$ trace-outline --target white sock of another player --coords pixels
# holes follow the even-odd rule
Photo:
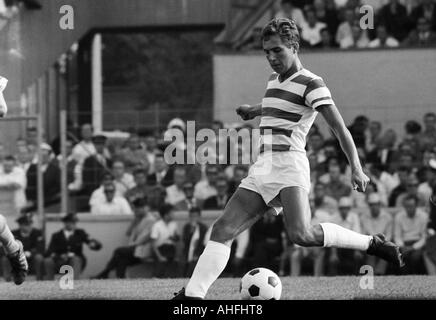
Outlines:
[[[324,233],[324,247],[334,247],[348,249],[352,249],[364,251],[368,249],[372,236],[364,235],[358,233],[342,227],[338,225],[331,223],[320,223]]]
[[[230,257],[230,249],[227,245],[213,241],[208,241],[208,242],[202,254],[199,259],[188,284],[185,291],[186,296],[204,298],[209,288],[224,270]]]
[[[3,246],[4,247],[7,254],[11,254],[19,250],[19,246],[9,228],[7,225],[6,220],[1,214],[0,216],[0,242]]]

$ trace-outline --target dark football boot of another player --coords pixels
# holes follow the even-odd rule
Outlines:
[[[186,296],[185,292],[185,288],[182,288],[178,293],[174,293],[174,297],[170,300],[203,300],[202,298],[196,297],[192,297]]]
[[[400,268],[404,266],[405,264],[402,257],[399,246],[398,246],[392,242],[386,240],[384,234],[378,234],[374,235],[367,250],[367,254],[379,257],[391,263]]]
[[[19,245],[19,250],[16,252],[12,254],[8,255],[8,257],[11,267],[11,272],[14,282],[16,285],[20,285],[24,282],[28,272],[28,265],[26,257],[23,250],[23,246],[21,242],[17,240],[16,240]]]

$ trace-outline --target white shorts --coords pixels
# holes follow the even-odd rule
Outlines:
[[[281,210],[282,205],[278,196],[281,190],[286,187],[302,187],[308,194],[310,191],[310,170],[308,158],[304,152],[294,151],[286,151],[284,152],[267,152],[260,154],[256,162],[251,166],[247,177],[242,180],[239,187],[253,191],[261,195],[267,205],[275,208],[278,214]]]

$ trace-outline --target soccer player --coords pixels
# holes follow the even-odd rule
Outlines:
[[[273,19],[262,30],[263,48],[267,59],[274,72],[268,81],[266,93],[261,104],[251,106],[243,105],[236,110],[244,121],[261,116],[260,128],[261,132],[259,157],[251,167],[248,175],[242,182],[226,206],[223,214],[214,224],[210,239],[198,261],[189,283],[175,295],[174,299],[203,299],[209,288],[225,268],[229,258],[232,239],[249,227],[270,207],[282,207],[287,231],[292,242],[304,247],[318,246],[344,248],[363,251],[389,261],[397,266],[404,265],[398,246],[385,240],[383,235],[363,235],[331,223],[310,224],[311,216],[308,197],[310,186],[309,164],[305,151],[306,136],[315,119],[317,112],[321,113],[339,141],[347,157],[352,169],[352,184],[355,190],[364,192],[369,181],[362,169],[354,142],[322,78],[305,69],[298,57],[299,43],[299,32],[294,21],[287,19]]]
[[[24,281],[28,271],[28,264],[23,250],[23,246],[21,242],[15,239],[8,226],[6,220],[4,216],[0,215],[0,242],[3,246],[11,265],[11,273],[15,284],[18,285],[22,284]],[[7,115],[7,105],[3,95],[3,91],[7,84],[7,79],[0,76],[0,119]]]

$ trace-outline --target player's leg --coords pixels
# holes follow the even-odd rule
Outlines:
[[[11,271],[15,284],[19,285],[24,281],[28,271],[28,266],[21,242],[16,241],[8,226],[6,220],[4,216],[0,215],[0,242],[3,246],[5,250],[7,256],[11,265]]]
[[[394,244],[385,240],[382,235],[370,236],[361,234],[332,223],[323,223],[312,226],[310,224],[311,215],[307,192],[303,188],[297,187],[288,187],[281,190],[280,197],[283,207],[285,222],[289,235],[294,243],[303,246],[316,246],[333,247],[366,251],[370,254],[378,256],[394,263],[399,266],[403,265],[401,254],[398,247]]]
[[[324,265],[325,253],[325,249],[323,248],[312,248],[314,264],[314,276],[319,277],[324,275]]]
[[[185,291],[186,297],[191,297],[204,298],[210,286],[217,279],[224,269],[229,259],[232,240],[258,220],[260,217],[268,208],[260,195],[252,191],[239,187],[226,206],[223,215],[213,224],[210,240],[199,259],[188,284]]]
[[[301,267],[302,261],[304,257],[303,250],[304,252],[304,248],[299,246],[295,246],[291,254],[291,275],[292,277],[296,277],[300,276],[301,272]]]

